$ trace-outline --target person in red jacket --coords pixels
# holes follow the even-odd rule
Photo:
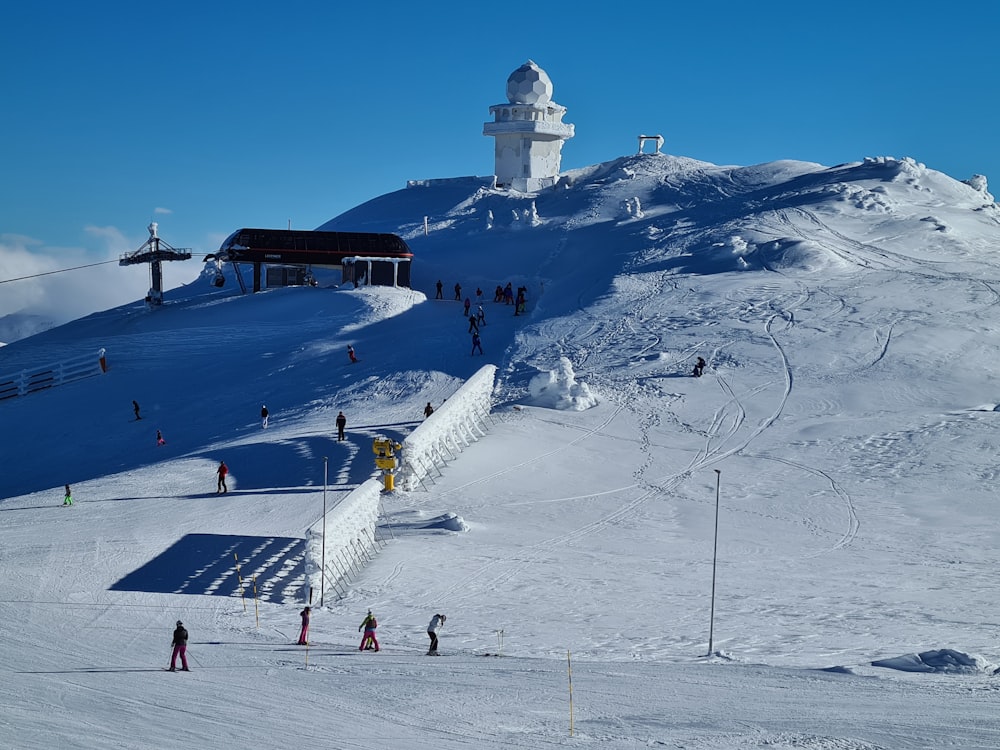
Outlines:
[[[229,471],[227,465],[223,462],[221,462],[217,470],[218,479],[217,486],[217,494],[222,493],[226,493],[228,490],[226,483],[226,478]]]

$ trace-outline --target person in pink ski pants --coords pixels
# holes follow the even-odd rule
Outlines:
[[[186,649],[188,638],[188,633],[182,622],[177,620],[172,642],[173,648],[169,671],[176,671],[176,661],[178,656],[180,656],[182,667],[182,671],[189,671],[188,664],[186,658]]]
[[[377,652],[381,649],[375,635],[375,631],[377,627],[377,622],[375,617],[369,609],[367,616],[359,628],[359,631],[364,630],[363,638],[359,650],[372,649]]]
[[[302,623],[298,641],[298,645],[307,645],[308,643],[307,639],[310,619],[311,609],[308,605],[301,611],[300,615]]]

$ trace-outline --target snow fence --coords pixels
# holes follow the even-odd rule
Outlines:
[[[369,479],[351,492],[333,508],[327,511],[325,519],[321,519],[310,527],[307,533],[307,575],[310,587],[319,593],[322,602],[326,597],[339,598],[344,597],[349,582],[373,557],[382,544],[376,532],[382,486],[377,479]]]
[[[0,400],[25,395],[84,378],[102,374],[106,371],[105,349],[101,349],[96,356],[89,354],[65,359],[55,363],[39,366],[8,375],[0,375]]]
[[[397,480],[400,488],[409,491],[415,490],[418,485],[423,485],[435,470],[440,477],[442,468],[449,459],[453,459],[467,446],[484,436],[491,420],[492,396],[497,367],[493,365],[486,365],[478,371],[407,437],[403,443],[402,461]]]

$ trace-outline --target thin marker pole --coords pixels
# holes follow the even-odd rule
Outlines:
[[[323,502],[322,531],[321,566],[321,588],[320,607],[322,608],[324,603],[325,581],[326,574],[325,567],[325,558],[326,544],[325,540],[326,534],[326,517],[327,495],[328,463],[328,457],[324,457],[324,479]]]
[[[708,646],[708,656],[712,656],[713,650],[714,622],[715,603],[717,556],[719,517],[721,470],[714,469],[717,476],[716,491],[715,520],[715,526],[713,552],[712,575],[710,621],[710,630]]]
[[[567,654],[568,682],[569,686],[569,732],[570,736],[573,736],[574,729],[573,716],[573,701],[572,680],[571,657],[570,651],[568,649]]]

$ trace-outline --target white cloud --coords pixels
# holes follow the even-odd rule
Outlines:
[[[167,208],[161,207],[157,207],[153,210],[155,214],[172,214],[173,212],[172,210]]]
[[[96,240],[99,249],[48,246],[42,240],[14,234],[0,235],[0,286],[0,317],[12,314],[39,315],[61,323],[95,312],[144,298],[149,288],[149,266],[120,267],[117,262],[123,254],[139,249],[147,238],[130,237],[113,226],[87,226],[84,231]]]

